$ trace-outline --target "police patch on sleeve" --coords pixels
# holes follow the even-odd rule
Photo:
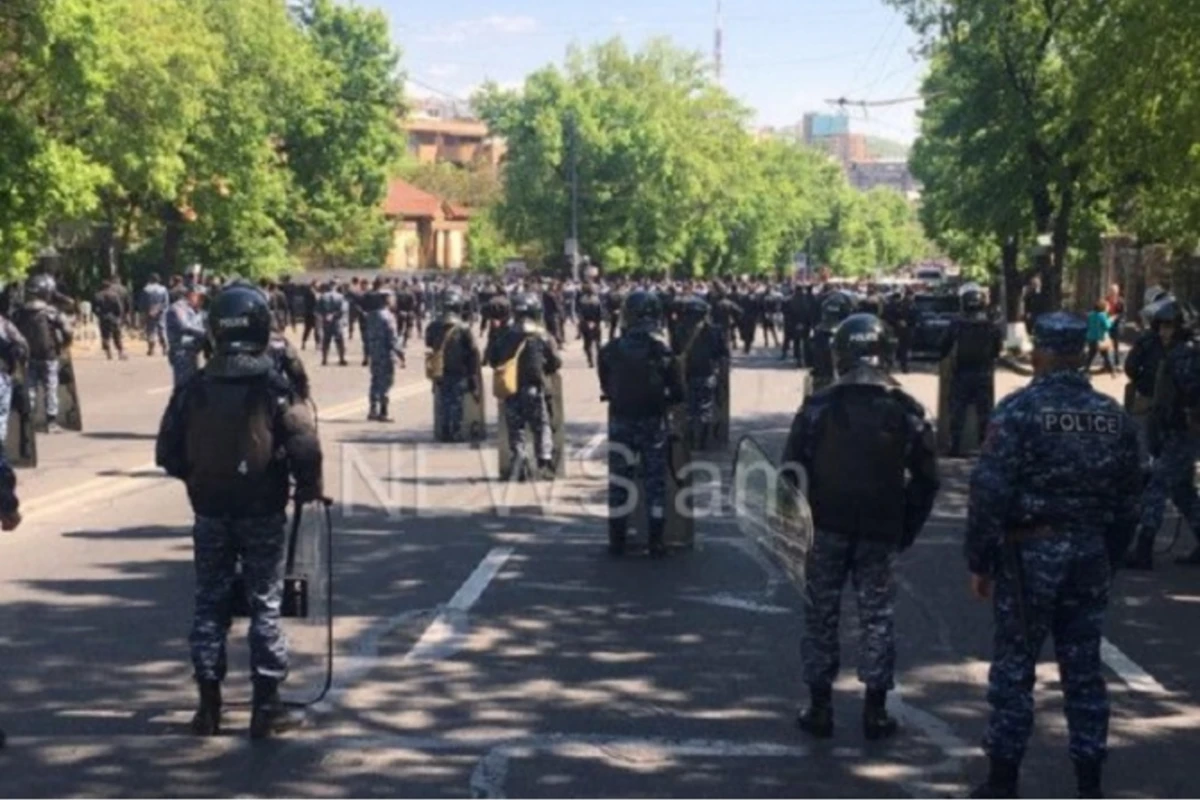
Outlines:
[[[1043,410],[1040,414],[1042,431],[1046,434],[1057,435],[1061,434],[1082,435],[1118,436],[1122,433],[1122,421],[1120,413],[1093,411]]]

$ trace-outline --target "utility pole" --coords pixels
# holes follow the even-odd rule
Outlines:
[[[578,208],[579,183],[578,166],[578,138],[576,121],[573,112],[568,118],[569,153],[570,165],[570,184],[571,204],[570,237],[568,241],[568,247],[572,271],[572,279],[577,284],[580,279],[580,254]]]
[[[722,0],[716,0],[716,5],[714,39],[714,64],[716,83],[721,84],[723,73],[723,31],[722,8]]]

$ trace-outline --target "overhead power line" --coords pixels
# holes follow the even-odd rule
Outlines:
[[[842,107],[855,107],[866,108],[892,106],[921,101],[928,98],[918,95],[916,96],[906,97],[883,100],[851,100],[844,97],[840,98],[826,100],[826,104]]]

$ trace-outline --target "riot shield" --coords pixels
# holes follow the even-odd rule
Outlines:
[[[951,396],[954,378],[954,369],[957,353],[956,349],[952,349],[949,355],[939,363],[937,428],[936,432],[938,453],[942,455],[949,453],[951,446]],[[979,420],[974,405],[967,407],[961,442],[964,453],[976,452],[981,447],[987,420]],[[991,396],[988,403],[989,409],[994,407],[994,378],[993,376]]]
[[[288,521],[288,537],[283,604],[283,627],[288,639],[289,661],[289,677],[281,687],[281,695],[287,702],[299,705],[312,705],[322,700],[331,686],[333,671],[333,557],[331,500],[320,500],[301,506],[294,506]]]
[[[685,502],[683,495],[691,486],[691,477],[687,468],[691,460],[691,449],[688,434],[688,422],[686,406],[677,404],[668,411],[668,432],[664,521],[664,542],[670,550],[689,550],[694,548],[695,536],[695,513]],[[633,549],[646,547],[648,540],[649,512],[646,503],[645,476],[639,463],[635,472],[636,492],[636,506],[630,519],[628,546]]]
[[[716,405],[712,431],[708,439],[712,444],[723,448],[728,447],[730,438],[731,416],[731,373],[729,360],[725,358],[722,362],[718,375],[718,382],[716,392]]]
[[[33,468],[37,466],[36,432],[25,381],[24,365],[18,365],[12,376],[12,392],[5,444],[5,454],[11,466],[15,468]]]
[[[58,396],[59,406],[58,423],[63,429],[71,431],[82,431],[82,422],[78,387],[70,349],[66,348],[61,354],[59,360],[59,379]]]
[[[546,376],[545,397],[550,419],[553,447],[553,457],[555,473],[558,477],[566,477],[565,438],[565,425],[562,376],[558,373]],[[506,417],[502,406],[497,409],[498,435],[498,461],[500,476],[507,476],[510,472],[509,434]],[[527,428],[526,441],[528,446],[533,447],[535,443],[533,431]],[[536,458],[531,458],[527,463],[536,464]]]
[[[806,580],[807,558],[812,546],[814,529],[810,507],[801,490],[781,474],[780,470],[752,437],[746,436],[739,441],[735,456],[734,469],[733,504],[740,531],[755,544],[785,572],[799,590],[803,591]]]
[[[468,391],[464,394],[462,404],[462,414],[458,429],[464,441],[476,446],[486,440],[486,416],[482,386],[482,371],[478,369],[475,378],[476,392]],[[431,384],[433,396],[433,431],[435,441],[445,441],[441,435],[443,429],[442,410],[437,400],[438,384],[435,382]]]

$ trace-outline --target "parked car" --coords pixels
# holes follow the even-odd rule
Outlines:
[[[913,297],[916,311],[916,322],[914,327],[912,351],[914,355],[930,355],[934,357],[938,355],[942,338],[952,321],[960,315],[960,299],[954,294],[920,294]]]

